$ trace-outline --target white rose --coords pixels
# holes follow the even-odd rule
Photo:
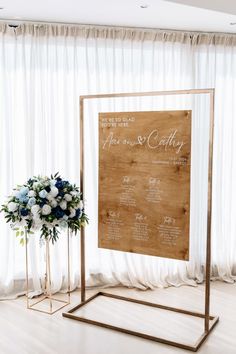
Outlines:
[[[40,206],[36,204],[32,206],[31,208],[31,212],[34,216],[35,215],[39,212],[40,208]]]
[[[35,197],[36,195],[35,191],[31,190],[28,192],[28,196],[31,197]]]
[[[76,213],[76,210],[72,208],[70,208],[70,213],[69,217],[71,218],[75,217]]]
[[[56,199],[53,198],[50,202],[51,207],[55,208],[56,207],[58,203],[57,203]]]
[[[46,199],[49,199],[47,200],[52,201],[54,198],[51,192],[47,194]]]
[[[63,218],[64,220],[68,220],[68,216],[66,215],[64,215]]]
[[[8,205],[8,209],[10,212],[14,212],[18,207],[17,203],[13,202],[10,202]]]
[[[42,212],[41,210],[42,214],[43,215],[49,215],[51,212],[51,207],[49,205],[45,204],[42,208]]]
[[[67,202],[63,200],[64,201],[59,202],[61,203],[59,204],[62,210],[66,210],[67,206]]]
[[[64,199],[68,202],[72,201],[72,196],[69,194],[65,194]]]
[[[50,194],[53,195],[51,196],[55,198],[58,194],[58,189],[54,186],[52,186],[51,189]]]
[[[77,196],[77,192],[76,191],[72,191],[69,193],[73,196]]]

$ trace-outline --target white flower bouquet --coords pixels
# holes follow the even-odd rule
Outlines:
[[[88,223],[88,219],[85,213],[81,194],[78,187],[61,178],[58,173],[49,177],[38,176],[30,178],[24,185],[18,186],[13,191],[13,195],[9,197],[6,203],[2,206],[1,211],[5,213],[6,220],[11,223],[10,225],[16,232],[16,236],[20,236],[20,243],[24,245],[24,234],[26,230],[28,235],[40,230],[42,239],[52,240],[53,244],[57,240],[61,229],[69,228],[75,235],[80,228]]]

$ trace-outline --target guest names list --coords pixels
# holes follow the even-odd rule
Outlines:
[[[99,175],[98,246],[102,248],[189,261],[189,229],[190,207],[190,169],[191,147],[191,111],[182,111],[116,112],[99,114]]]

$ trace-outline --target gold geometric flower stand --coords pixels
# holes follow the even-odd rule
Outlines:
[[[38,300],[34,302],[30,300],[29,295],[29,259],[28,252],[27,231],[25,234],[26,273],[26,289],[27,309],[29,309],[49,314],[53,314],[66,306],[70,304],[70,290],[71,292],[70,285],[70,233],[68,228],[67,233],[67,267],[68,275],[67,273],[68,281],[68,285],[66,297],[67,299],[63,299],[52,296],[52,286],[51,271],[50,248],[50,241],[46,239],[45,246],[45,261],[46,265],[45,278],[45,287],[42,295],[39,295]]]

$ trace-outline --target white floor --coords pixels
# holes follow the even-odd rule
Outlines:
[[[134,354],[156,354],[189,353],[187,351],[98,327],[61,317],[62,310],[53,315],[49,315],[25,309],[25,301],[23,297],[13,301],[0,301],[0,354]],[[170,339],[185,341],[189,344],[193,343],[203,328],[203,322],[188,316],[179,315],[171,312],[155,309],[151,310],[143,306],[103,297],[99,297],[84,308],[78,311],[78,314],[83,315],[95,320],[100,320],[116,325],[120,325],[135,330],[142,330],[148,334],[165,336]],[[211,291],[212,296],[211,313],[220,316],[220,320],[210,336],[197,353],[204,354],[236,354],[236,285],[214,282]],[[204,302],[203,293],[203,285],[196,288],[186,287],[151,290],[145,292],[132,289],[119,288],[106,290],[120,295],[139,298],[144,300],[187,309],[195,311],[202,311]],[[79,292],[74,292],[72,298],[72,306],[79,302]],[[89,291],[87,296],[92,295],[95,291]]]

